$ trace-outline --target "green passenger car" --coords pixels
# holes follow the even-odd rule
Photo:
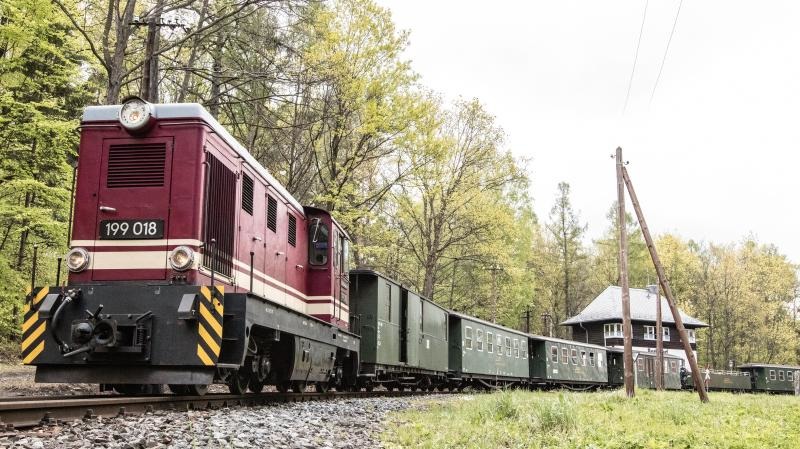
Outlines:
[[[450,311],[449,334],[450,343],[449,366],[452,386],[462,388],[470,385],[480,388],[488,388],[513,384],[527,384],[529,377],[527,334],[509,328]]]
[[[634,373],[637,387],[644,388],[655,389],[656,357],[656,353],[639,352],[641,353],[634,353]],[[664,389],[673,390],[678,390],[682,388],[681,377],[680,373],[683,366],[683,359],[674,356],[664,355],[664,365],[663,369],[664,373]]]
[[[390,388],[431,388],[444,385],[448,368],[448,311],[402,287],[399,283],[371,270],[350,270],[350,302],[353,330],[361,335],[361,377],[363,385],[369,389],[376,384],[383,384]]]
[[[529,335],[531,382],[547,385],[595,385],[608,383],[606,348],[600,346],[573,341],[533,335]]]
[[[795,389],[795,380],[800,374],[800,366],[750,363],[737,367],[741,371],[749,373],[751,379],[752,391],[757,392],[782,393],[794,393]]]
[[[701,377],[705,383],[708,391],[740,391],[738,392],[750,391],[752,387],[750,373],[746,371],[728,371],[712,370],[700,369]],[[684,375],[684,388],[689,389],[694,389],[694,380],[689,371]],[[704,381],[708,373],[708,382]]]

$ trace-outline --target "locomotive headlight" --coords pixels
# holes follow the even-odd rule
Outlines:
[[[76,247],[69,251],[66,257],[66,262],[68,267],[70,271],[75,272],[80,272],[85,270],[88,266],[90,262],[90,255],[88,251],[84,248]]]
[[[153,118],[153,108],[151,104],[137,97],[131,97],[122,103],[119,113],[119,121],[129,132],[138,132],[146,130],[154,122]]]
[[[170,252],[169,261],[172,268],[178,271],[184,271],[190,268],[194,261],[194,251],[188,247],[184,246],[178,246]]]

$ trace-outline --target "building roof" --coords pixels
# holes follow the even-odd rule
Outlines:
[[[588,305],[583,311],[561,323],[561,325],[576,325],[580,323],[616,321],[622,320],[621,288],[617,286],[609,286]],[[630,288],[630,297],[631,321],[656,322],[656,310],[655,295],[644,289]],[[707,323],[703,322],[680,311],[681,317],[684,325],[690,327],[708,327]],[[665,297],[661,296],[662,312],[662,323],[675,324]]]

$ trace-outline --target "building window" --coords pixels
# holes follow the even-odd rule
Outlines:
[[[494,349],[494,344],[493,335],[490,331],[486,333],[487,351],[489,353],[493,353]]]
[[[472,350],[472,328],[466,325],[465,330],[465,349]]]
[[[640,358],[637,358],[637,367],[638,371],[644,371],[644,360],[642,357],[638,357]]]
[[[564,364],[568,364],[569,362],[569,352],[568,348],[562,348],[561,351],[561,355],[562,363]]]
[[[511,357],[512,354],[511,339],[510,337],[505,337],[506,355],[507,357]]]
[[[769,373],[769,380],[776,380],[776,374],[775,370],[770,370]]]
[[[673,360],[671,361],[670,362],[670,367],[673,374],[678,373],[678,365],[677,361]]]
[[[555,346],[551,346],[551,362],[556,363],[558,363],[559,359],[558,354],[558,347],[554,345]]]
[[[691,329],[687,329],[687,333],[689,342],[692,343],[696,343],[696,339],[695,330]]]
[[[590,366],[595,366],[595,356],[594,352],[589,352],[589,360]]]
[[[482,329],[476,329],[476,333],[475,337],[476,341],[476,349],[479,351],[483,351],[483,337],[484,337]]]
[[[581,362],[582,366],[586,366],[587,364],[587,356],[586,351],[581,351]]]
[[[779,370],[778,373],[778,380],[783,381],[785,380],[785,375],[783,370]]]
[[[655,330],[655,326],[644,326],[644,339],[647,340],[654,340],[656,339]]]
[[[514,339],[513,341],[513,345],[514,353],[515,358],[519,358],[520,356],[519,340],[518,339]]]
[[[575,348],[571,349],[571,360],[573,365],[577,365],[578,363],[578,354],[577,349],[573,349]]]
[[[604,336],[607,338],[619,338],[623,337],[623,327],[621,323],[611,323],[604,325]]]
[[[662,327],[663,335],[663,341],[670,341],[670,328],[668,327]]]

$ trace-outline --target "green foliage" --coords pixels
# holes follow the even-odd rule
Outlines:
[[[636,399],[626,399],[622,390],[594,393],[516,391],[454,398],[430,404],[427,408],[395,414],[383,436],[383,443],[390,448],[577,448],[613,449],[698,448],[794,448],[800,436],[800,405],[795,397],[787,396],[711,393],[711,403],[701,404],[694,393],[639,390]]]

